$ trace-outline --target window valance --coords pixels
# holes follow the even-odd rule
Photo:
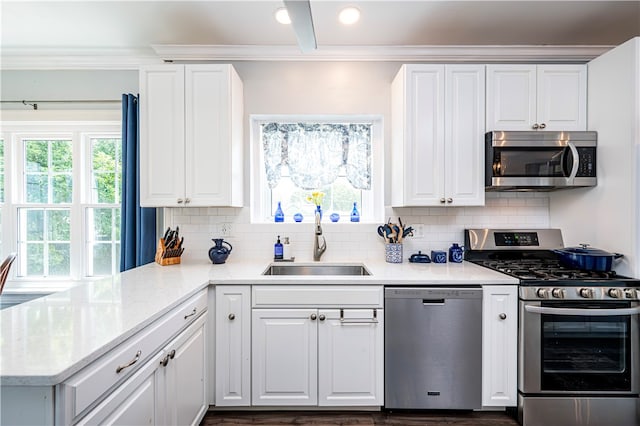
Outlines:
[[[281,167],[287,165],[291,180],[297,187],[308,190],[321,188],[334,182],[343,167],[348,180],[354,188],[366,190],[371,189],[371,124],[281,123],[272,122],[262,125],[262,137],[265,166],[268,184],[271,189],[277,187],[281,174]]]

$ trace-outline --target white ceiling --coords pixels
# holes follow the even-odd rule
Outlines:
[[[157,58],[163,45],[200,45],[232,48],[252,46],[262,48],[297,48],[293,28],[276,23],[273,14],[276,9],[283,6],[282,1],[94,1],[54,1],[0,0],[1,27],[0,52],[5,63],[21,58],[47,57],[107,55],[123,62]],[[319,52],[339,48],[454,46],[614,46],[640,34],[640,1],[376,1],[310,0]],[[336,19],[338,11],[348,5],[361,9],[361,21],[350,27],[340,25]]]

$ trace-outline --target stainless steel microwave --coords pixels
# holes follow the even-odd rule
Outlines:
[[[593,131],[492,131],[485,134],[485,186],[487,191],[547,191],[566,188],[595,186],[597,182],[596,161],[597,133]]]

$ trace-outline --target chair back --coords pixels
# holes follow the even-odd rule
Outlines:
[[[8,277],[9,271],[11,267],[17,256],[15,252],[9,254],[5,259],[0,266],[0,294],[1,294]]]

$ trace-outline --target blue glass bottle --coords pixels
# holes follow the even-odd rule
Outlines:
[[[354,202],[353,204],[353,208],[351,213],[350,220],[352,222],[359,222],[360,220],[360,215],[357,208],[357,202]]]
[[[278,202],[277,208],[275,212],[274,217],[275,222],[284,222],[284,215],[283,211],[281,207],[281,202]]]

